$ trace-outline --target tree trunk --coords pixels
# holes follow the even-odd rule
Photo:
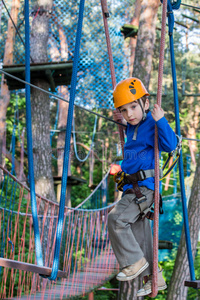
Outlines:
[[[64,149],[66,130],[65,132],[67,122],[68,112],[69,103],[66,102],[61,100],[59,104],[58,128],[60,130],[61,130],[58,134],[57,143],[57,152],[58,156],[57,163],[57,168],[58,176],[62,176],[63,168]],[[59,21],[55,15],[54,16],[54,21],[58,29],[60,44],[60,49],[57,49],[57,47],[52,48],[51,50],[51,54],[52,60],[57,60],[55,56],[54,57],[54,53],[59,53],[59,60],[61,59],[65,61],[69,60],[68,59],[68,46],[67,41],[64,30],[63,29]],[[60,86],[59,91],[60,94],[67,100],[69,100],[69,94],[68,87],[66,86]],[[71,188],[68,183],[66,197],[66,204],[67,206],[71,206]],[[58,201],[60,200],[61,184],[58,184],[57,189],[57,197]],[[71,175],[71,165],[70,156],[69,158],[69,162],[68,175]],[[62,130],[63,128],[64,130],[63,132]]]
[[[130,72],[130,76],[132,76],[133,72],[133,66],[135,58],[135,52],[137,40],[137,36],[133,37],[132,38],[131,36],[129,45],[130,47],[130,66],[129,70]],[[139,21],[141,9],[141,0],[136,0],[135,6],[134,15],[130,23],[131,24],[137,26],[139,26]]]
[[[135,54],[135,58],[133,72],[133,76],[140,78],[148,90],[149,85],[153,54],[155,40],[156,32],[156,27],[157,13],[160,2],[159,0],[145,0],[142,2],[140,18],[139,27],[137,38],[137,42]]]
[[[45,197],[54,201],[56,201],[56,196],[55,196],[51,162],[51,158],[50,131],[50,100],[48,95],[36,89],[32,89],[31,105],[32,119],[33,150],[34,164],[35,184],[36,192]],[[52,4],[50,1],[42,6],[42,0],[35,9],[35,15],[33,19],[30,40],[31,56],[35,64],[36,63],[47,62],[47,45],[49,33],[49,18],[48,12],[51,8]],[[33,84],[47,90],[49,90],[50,85],[45,79],[39,78],[32,81]],[[39,13],[41,9],[42,13]]]
[[[167,300],[183,300],[187,298],[187,292],[188,288],[184,286],[184,280],[190,280],[189,271],[189,265],[187,255],[185,237],[184,230],[182,233],[180,242],[177,254],[172,276],[168,290]],[[200,225],[200,217],[199,219],[200,211],[200,154],[198,160],[198,161],[191,193],[188,209],[188,213],[190,233],[192,250],[193,258],[194,258],[196,251],[197,244]]]
[[[4,65],[8,65],[13,64],[13,50],[15,41],[16,31],[14,26],[10,18],[8,20],[8,32],[5,47],[4,58],[4,62],[3,60]],[[20,4],[20,1],[18,0],[13,0],[12,3],[10,14],[13,21],[16,26],[17,24],[18,16]]]
[[[32,126],[33,148],[34,166],[35,184],[35,188],[37,193],[51,200],[56,201],[54,189],[54,185],[52,173],[52,165],[51,167],[52,154],[50,142],[50,110],[49,103],[50,103],[48,95],[41,92],[33,88],[32,93],[31,109],[32,111]],[[49,83],[41,79],[37,79],[39,80],[34,80],[34,84],[46,90],[50,89],[49,88]]]
[[[3,162],[3,141],[5,136],[6,128],[6,115],[7,109],[10,99],[10,95],[7,84],[4,81],[4,76],[2,73],[1,95],[0,98],[0,163],[2,166]]]
[[[58,156],[57,162],[58,176],[62,176],[63,168],[64,148],[65,144],[65,140],[66,130],[62,131],[62,129],[66,129],[67,120],[68,112],[68,108],[69,104],[67,102],[61,101],[60,100],[59,112],[58,125],[58,129],[61,130],[58,134],[57,144],[58,152],[57,150]],[[71,199],[70,201],[71,195],[71,189],[68,184],[67,188],[66,199],[66,205],[70,207],[71,205]],[[69,100],[69,92],[67,88],[68,87],[62,86],[60,87],[61,95],[66,98],[65,99]],[[70,159],[69,157],[69,162],[68,175],[72,174],[71,173],[71,168]],[[57,193],[59,200],[60,198],[60,192]],[[58,184],[58,188],[61,192],[61,185],[59,186]]]
[[[68,112],[68,108],[69,104],[67,102],[61,101],[60,100],[59,110],[58,125],[58,129],[61,130],[58,135],[57,145],[58,151],[58,160],[57,164],[58,170],[58,176],[62,176],[63,166],[64,147],[65,142],[66,128],[67,118]],[[61,95],[65,97],[65,99],[69,100],[69,93],[63,85],[61,88],[60,86],[60,91]],[[62,130],[63,128],[63,132]]]
[[[0,164],[4,163],[3,162],[2,160],[3,140],[5,135],[6,125],[6,115],[7,109],[10,99],[10,93],[8,89],[7,83],[4,77],[4,74],[2,74],[1,86],[0,107]],[[3,61],[4,65],[8,65],[13,63],[13,50],[15,39],[16,32],[12,22],[10,18],[8,20],[8,27],[7,32],[8,32],[6,40],[4,53],[4,57]],[[17,24],[18,13],[19,11],[20,1],[18,0],[13,0],[12,3],[10,14],[15,24]]]
[[[141,300],[145,298],[143,297],[137,297],[137,292],[142,286],[142,281],[137,278],[137,279],[131,281],[121,282],[120,283],[119,299],[122,300],[136,300],[134,299]]]

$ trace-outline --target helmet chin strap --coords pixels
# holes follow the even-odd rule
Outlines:
[[[145,120],[147,115],[145,111],[144,110],[141,99],[138,99],[138,102],[141,108],[143,115],[142,120],[144,121]]]
[[[137,138],[138,129],[141,123],[142,120],[143,122],[146,118],[147,114],[144,110],[141,99],[139,99],[138,102],[141,108],[143,115],[142,119],[137,125],[135,129],[134,134],[132,139],[134,140],[138,139]]]

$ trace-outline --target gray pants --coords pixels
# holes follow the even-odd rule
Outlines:
[[[135,263],[139,260],[144,256],[148,260],[149,266],[142,274],[143,276],[147,275],[152,274],[153,260],[153,250],[152,233],[150,223],[150,221],[146,218],[143,219],[139,218],[140,212],[139,206],[135,202],[135,194],[125,194],[122,198],[115,206],[111,211],[108,216],[108,227],[109,237],[113,250],[121,268],[128,266]],[[154,191],[150,190],[145,187],[140,187],[142,194],[146,195],[149,207],[153,204],[154,198]]]

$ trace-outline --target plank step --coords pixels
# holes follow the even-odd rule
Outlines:
[[[33,264],[21,262],[14,260],[4,258],[0,258],[0,266],[3,267],[9,268],[16,269],[29,272],[37,273],[44,276],[48,276],[47,277],[51,275],[52,269],[48,267],[44,267]],[[59,269],[58,274],[57,278],[58,277],[65,278],[67,277],[67,272],[61,271]]]

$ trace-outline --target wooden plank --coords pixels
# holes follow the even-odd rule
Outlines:
[[[73,296],[78,296],[83,294],[83,292],[86,293],[97,287],[102,286],[103,283],[109,278],[111,274],[106,274],[109,276],[103,276],[99,274],[98,275],[98,281],[93,282],[90,277],[88,273],[84,273],[80,272],[75,275],[75,277],[66,279],[63,283],[57,282],[55,288],[54,286],[53,290],[48,290],[44,292],[38,293],[34,294],[36,295],[22,296],[19,298],[22,300],[28,300],[26,299],[33,300],[39,299],[48,300],[60,300],[61,298],[61,294],[63,295],[62,298],[64,300],[73,298]],[[94,273],[91,273],[92,277],[94,277]],[[81,283],[80,281],[81,278]],[[77,280],[78,282],[75,281]]]
[[[184,282],[184,286],[196,288],[194,289],[200,289],[200,280],[196,280],[194,281],[186,281]]]
[[[17,269],[29,272],[38,273],[44,276],[50,276],[52,271],[52,269],[48,267],[42,267],[37,265],[21,262],[14,260],[2,258],[0,258],[0,266],[8,268]],[[66,278],[67,276],[67,272],[62,271],[58,270],[58,276],[56,277]]]
[[[48,300],[58,300],[62,298],[64,300],[73,298],[75,296],[81,295],[90,292],[95,288],[102,286],[102,285],[116,274],[118,270],[118,265],[115,257],[113,253],[107,252],[97,257],[96,257],[94,261],[86,264],[83,268],[83,270],[80,270],[74,274],[70,274],[66,279],[61,281],[57,281],[56,285],[51,290],[47,290],[41,293],[37,293],[34,295],[24,296],[19,297],[22,300],[28,300],[26,299],[33,300],[39,299]],[[111,264],[113,268],[109,268]],[[106,259],[107,263],[104,263]]]
[[[34,64],[30,64],[30,71],[43,71],[48,69],[53,70],[61,70],[72,69],[73,63],[70,59],[69,61],[56,63],[49,63],[39,64],[41,63]],[[7,72],[12,74],[25,71],[25,65],[4,65],[3,68],[3,70]]]
[[[69,85],[71,81],[72,69],[73,63],[72,61],[68,61],[66,62],[55,63],[45,64],[31,64],[30,67],[31,77],[31,81],[35,79],[36,78],[46,78],[46,79],[50,84],[51,90],[55,92],[55,87],[61,85]],[[14,65],[6,66],[4,64],[3,69],[4,71],[23,80],[26,78],[24,78],[25,70],[25,66],[23,65],[18,65],[12,66]],[[5,78],[7,79],[7,83],[10,90],[19,89],[21,89],[25,87],[24,83],[21,82],[5,74]]]

